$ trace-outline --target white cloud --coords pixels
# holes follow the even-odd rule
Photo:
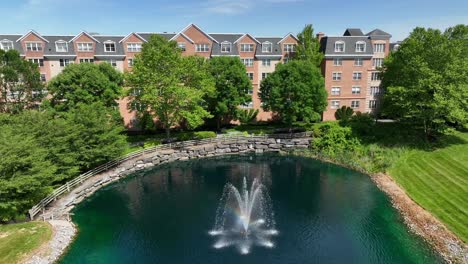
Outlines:
[[[205,11],[209,13],[232,15],[242,14],[254,10],[254,8],[258,6],[273,5],[279,4],[290,3],[290,4],[295,3],[301,2],[304,0],[243,0],[239,0],[235,1],[231,0],[213,0],[204,4],[202,8]]]

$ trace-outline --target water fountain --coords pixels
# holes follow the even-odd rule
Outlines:
[[[248,254],[251,247],[255,245],[270,248],[274,247],[272,240],[272,236],[277,235],[278,231],[276,230],[270,198],[264,185],[258,179],[254,179],[250,188],[248,190],[246,178],[244,176],[242,188],[240,191],[230,183],[226,183],[216,214],[216,219],[214,229],[208,233],[218,238],[213,247],[217,249],[232,246],[237,247],[241,254]]]

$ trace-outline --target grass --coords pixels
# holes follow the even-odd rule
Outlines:
[[[16,224],[0,225],[0,264],[8,264],[19,263],[24,258],[39,248],[42,244],[51,239],[52,233],[52,228],[47,222],[27,222]]]
[[[459,132],[452,135],[452,140],[457,142],[446,142],[447,146],[431,151],[414,149],[410,150],[403,154],[389,170],[390,174],[406,191],[411,198],[442,221],[453,232],[459,236],[465,243],[468,242],[468,132],[463,133]]]

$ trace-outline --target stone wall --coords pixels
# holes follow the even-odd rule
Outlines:
[[[232,154],[249,153],[280,152],[289,152],[295,149],[308,148],[310,144],[311,137],[292,138],[246,137],[244,138],[221,138],[213,139],[213,142],[195,145],[184,142],[173,143],[169,149],[156,150],[156,151],[142,155],[127,161],[114,168],[90,178],[73,190],[49,205],[42,217],[44,220],[68,218],[68,214],[73,207],[102,187],[137,171],[169,162],[203,158]]]

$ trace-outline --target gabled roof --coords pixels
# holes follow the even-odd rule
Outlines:
[[[183,33],[184,32],[189,28],[193,26],[194,27],[210,39],[215,42],[217,43],[219,42],[208,34],[204,32],[201,28],[196,25],[192,23],[190,24],[180,31],[179,33]]]
[[[236,43],[245,37],[248,36],[254,40],[255,42],[260,43],[256,38],[247,33],[243,35],[237,39],[234,43]]]
[[[169,41],[175,40],[178,36],[182,36],[191,42],[192,44],[195,43],[194,41],[185,34],[181,32],[175,35],[171,38],[170,37]]]
[[[7,40],[12,42],[13,44],[14,49],[18,51],[21,54],[23,54],[23,48],[21,44],[21,43],[15,41],[22,35],[0,35],[0,41]]]
[[[375,29],[365,35],[370,36],[386,36],[391,37],[391,34],[390,34],[379,29]]]
[[[72,42],[74,41],[82,35],[83,35],[83,34],[87,36],[93,40],[98,43],[100,43],[97,39],[85,31],[83,31],[77,35],[68,42]]]
[[[373,48],[370,41],[369,37],[365,36],[340,36],[336,37],[326,36],[321,39],[321,49],[325,54],[325,56],[346,57],[346,56],[363,57],[363,56],[368,57],[373,55]],[[345,45],[344,52],[335,52],[335,42],[343,42]],[[363,42],[366,44],[366,48],[364,52],[356,52],[356,42]]]
[[[361,29],[357,28],[347,28],[344,33],[343,36],[364,36],[363,31],[362,33]]]
[[[49,41],[40,35],[40,34],[33,30],[30,30],[29,32],[22,36],[18,39],[15,41],[18,42],[22,40],[31,34],[34,34],[35,35],[42,40],[48,43]]]
[[[130,36],[134,35],[138,38],[144,42],[148,42],[146,40],[137,33],[133,32],[132,32],[126,36],[121,40],[120,39],[119,43],[123,42],[129,38]]]
[[[293,35],[295,34],[289,33],[287,35],[283,37],[279,42],[278,40],[278,44],[282,42],[288,37],[290,36],[294,38],[295,40],[299,42],[299,41],[296,36]]]

